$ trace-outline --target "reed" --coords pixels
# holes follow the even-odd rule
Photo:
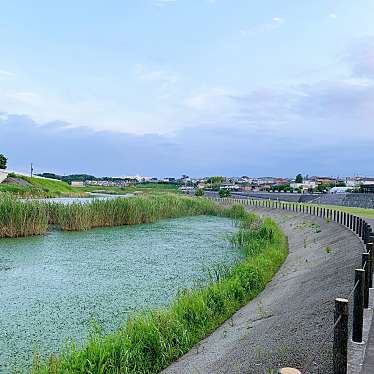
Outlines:
[[[140,196],[129,198],[120,198],[108,200],[96,200],[87,204],[76,203],[67,205],[58,203],[38,202],[30,200],[20,200],[10,194],[0,194],[0,237],[18,237],[44,234],[49,224],[58,225],[63,231],[78,231],[87,230],[98,227],[106,227],[150,223],[166,218],[172,218],[197,215],[222,215],[224,210],[211,201],[180,196],[175,194],[163,194]]]
[[[238,207],[230,209],[218,209],[206,203],[197,204],[187,200],[175,202],[157,201],[161,206],[171,208],[166,214],[176,216],[181,214],[179,208],[184,207],[185,212],[198,214],[204,211],[234,217],[240,226],[239,231],[232,236],[232,243],[245,251],[247,258],[213,281],[197,289],[188,289],[180,293],[170,306],[162,309],[134,314],[119,330],[105,336],[98,332],[93,332],[86,343],[80,349],[74,344],[66,346],[58,356],[52,356],[44,360],[36,355],[31,374],[72,374],[101,373],[154,374],[160,371],[189,350],[202,339],[218,327],[243,305],[258,295],[270,280],[286,258],[288,249],[287,239],[274,222],[268,219],[262,220]],[[135,209],[142,205],[132,206],[136,212],[131,215],[132,219],[156,218],[151,214],[143,216]],[[159,208],[154,208],[153,215]]]
[[[148,223],[152,223],[165,218],[175,218],[184,216],[203,215],[218,215],[222,213],[222,209],[217,205],[210,201],[203,199],[197,199],[179,196],[174,194],[167,194],[163,195],[155,195],[139,196],[131,198],[120,198],[108,200],[96,200],[88,204],[71,204],[67,205],[57,204],[51,204],[49,208],[51,218],[50,222],[61,227],[62,230],[75,231],[85,230],[98,227],[107,227]]]
[[[36,202],[31,202],[27,203],[15,198],[10,194],[2,193],[4,194],[0,194],[0,238],[8,238],[29,236],[36,235],[40,235],[46,233],[48,226],[48,210],[44,203]]]

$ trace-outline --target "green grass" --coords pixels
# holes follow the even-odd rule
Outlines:
[[[9,194],[1,194],[0,199],[0,237],[10,237],[38,235],[46,232],[48,223],[57,225],[64,231],[79,231],[99,227],[107,227],[157,222],[159,219],[198,215],[220,215],[220,209],[218,205],[211,201],[204,199],[192,198],[174,194],[162,194],[138,196],[129,198],[120,198],[108,200],[95,200],[87,204],[76,203],[67,205],[55,203],[28,201],[22,201]]]
[[[362,208],[350,207],[331,205],[326,205],[318,204],[320,205],[315,204],[316,206],[328,208],[352,214],[363,218],[374,219],[374,209]]]
[[[47,229],[49,216],[47,207],[45,204],[38,202],[29,202],[27,203],[20,201],[9,194],[2,194],[0,197],[0,238],[9,237],[18,237],[44,234]]]
[[[18,196],[25,197],[48,197],[71,196],[77,196],[86,195],[86,192],[79,189],[80,188],[75,188],[64,182],[56,180],[45,179],[37,178],[33,178],[25,176],[21,176],[17,175],[16,177],[24,180],[30,183],[32,185],[25,186],[14,184],[0,184],[0,192],[7,193],[11,193]]]
[[[239,226],[239,230],[231,239],[233,245],[246,252],[246,257],[243,261],[217,278],[217,282],[212,282],[200,288],[183,290],[168,308],[136,313],[118,330],[108,335],[103,335],[98,331],[93,332],[85,344],[79,348],[73,343],[63,348],[60,355],[42,359],[36,354],[31,374],[66,374],[111,373],[156,374],[186,352],[230,317],[235,311],[259,294],[271,279],[286,258],[288,250],[287,239],[274,222],[269,219],[260,220],[257,216],[246,212],[243,207],[221,208],[202,199],[197,204],[193,203],[194,199],[183,198],[179,203],[178,208],[182,207],[190,214],[200,214],[202,209],[207,214],[214,214],[234,218]],[[173,200],[171,216],[179,214],[175,206],[176,200]],[[165,206],[170,208],[169,203],[161,202]]]
[[[366,208],[350,207],[333,205],[300,203],[293,203],[296,205],[300,205],[323,208],[327,208],[332,209],[338,211],[349,213],[363,218],[374,219],[374,209]],[[290,206],[292,203],[278,201],[281,203],[285,205]],[[254,200],[261,203],[262,204],[269,200]],[[273,204],[276,202],[272,200]]]
[[[161,219],[168,218],[175,218],[184,216],[205,215],[218,215],[220,211],[219,206],[205,199],[198,199],[175,195],[176,194],[159,194],[157,195],[151,195],[139,196],[128,198],[120,198],[108,200],[95,200],[88,204],[70,204],[66,205],[58,204],[49,204],[50,217],[50,223],[60,226],[62,230],[73,231],[85,230],[97,227],[107,227],[138,224],[155,222]]]
[[[46,179],[16,175],[17,178],[20,178],[30,183],[30,186],[25,186],[13,184],[0,184],[0,192],[9,193],[23,197],[50,197],[77,196],[88,197],[90,192],[98,192],[119,195],[129,193],[154,194],[161,193],[175,193],[180,194],[178,186],[171,184],[145,183],[126,187],[84,186],[86,187],[72,187],[67,183],[62,181],[50,179]]]
[[[79,193],[79,188],[76,188],[72,187],[68,184],[62,181],[54,180],[50,179],[34,178],[23,176],[22,177],[22,178],[33,185],[33,187],[37,188],[49,193],[66,194],[75,193]]]

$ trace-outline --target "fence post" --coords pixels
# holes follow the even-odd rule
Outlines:
[[[348,335],[348,299],[337,298],[335,301],[335,306],[334,321],[336,325],[334,329],[333,359],[334,374],[347,374],[347,357]]]
[[[366,309],[368,308],[369,294],[369,286],[368,288],[369,280],[369,253],[363,253],[362,256],[362,267],[365,271],[364,291],[364,308]]]
[[[353,342],[362,343],[363,319],[363,313],[364,291],[364,283],[365,271],[362,269],[355,269],[355,280],[354,284],[356,287],[354,293],[353,319],[352,338]]]
[[[368,288],[372,288],[373,284],[373,276],[372,278],[373,270],[373,243],[367,243],[366,245],[366,249],[369,255],[369,264],[370,266],[368,268],[369,275],[368,282]]]

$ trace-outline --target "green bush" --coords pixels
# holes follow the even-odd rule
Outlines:
[[[195,196],[200,197],[204,195],[204,190],[200,188],[198,188],[195,192]]]
[[[219,196],[220,198],[229,197],[231,194],[229,189],[220,189],[219,192]]]

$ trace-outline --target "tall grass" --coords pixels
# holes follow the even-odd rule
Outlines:
[[[163,194],[140,196],[129,198],[122,198],[106,200],[96,200],[87,204],[76,203],[67,205],[57,203],[37,202],[30,200],[22,201],[9,194],[0,194],[0,237],[12,237],[42,234],[46,232],[48,223],[56,225],[66,231],[79,231],[99,227],[106,227],[147,223],[155,222],[161,219],[198,215],[223,215],[223,209],[213,202],[203,199],[198,199],[171,194]]]
[[[129,198],[121,198],[106,200],[95,200],[91,203],[87,204],[78,204],[80,203],[66,205],[58,204],[49,204],[50,218],[50,222],[60,226],[62,230],[77,231],[98,227],[107,227],[148,223],[152,223],[165,218],[175,218],[184,216],[203,215],[217,215],[221,214],[222,209],[213,202],[203,199],[196,199],[180,196],[173,194],[167,194],[163,195],[154,195],[140,196]]]
[[[0,194],[0,238],[6,238],[19,237],[36,235],[40,235],[46,232],[48,225],[48,210],[45,204],[38,202],[31,202],[26,204],[9,194]]]
[[[220,209],[205,202],[197,203],[186,200],[166,202],[162,200],[155,203],[172,209],[165,214],[178,216],[180,212],[179,208],[184,207],[185,212],[199,214],[204,211],[210,214],[217,214],[232,217],[238,221],[240,229],[232,238],[232,243],[245,250],[247,257],[217,280],[197,289],[189,289],[181,292],[168,308],[139,313],[133,316],[119,330],[108,335],[102,335],[98,332],[92,334],[81,349],[72,344],[64,348],[59,356],[52,356],[45,360],[36,357],[33,365],[32,374],[114,373],[141,374],[154,374],[159,372],[187,351],[221,324],[243,305],[256,296],[268,283],[287,256],[287,239],[274,222],[269,219],[261,220],[254,215],[244,211],[243,207],[235,207],[231,209]],[[141,220],[145,217],[154,219],[155,215],[150,214],[143,217],[133,206],[136,212],[131,217]]]

